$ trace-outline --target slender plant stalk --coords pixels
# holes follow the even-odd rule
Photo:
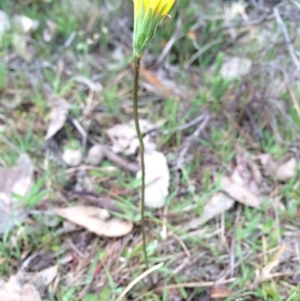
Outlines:
[[[146,247],[147,246],[145,228],[145,166],[144,155],[145,151],[143,137],[142,133],[140,129],[139,121],[138,104],[138,97],[139,81],[140,65],[141,57],[136,56],[135,59],[134,85],[133,99],[134,105],[134,120],[137,134],[140,146],[140,151],[141,171],[142,175],[141,196],[141,228],[143,244],[143,250],[145,261],[147,271],[149,268],[149,264]],[[150,284],[154,285],[151,276],[149,275]]]

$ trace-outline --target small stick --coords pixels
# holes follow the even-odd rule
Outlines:
[[[130,290],[140,281],[151,273],[158,269],[162,267],[164,263],[160,263],[152,267],[144,272],[139,276],[135,279],[129,283],[129,284],[117,299],[116,301],[121,301]]]

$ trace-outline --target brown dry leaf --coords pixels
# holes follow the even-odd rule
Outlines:
[[[171,94],[167,87],[164,84],[154,73],[144,67],[141,67],[140,69],[140,73],[143,78],[149,83],[153,86],[155,87],[157,93],[157,89],[158,89],[162,92],[164,96],[169,97]]]
[[[145,205],[148,207],[159,208],[165,205],[166,198],[169,194],[169,190],[170,174],[165,155],[160,152],[154,151],[149,153],[146,152],[144,157],[145,163],[145,181],[146,185],[145,190]],[[141,180],[141,171],[138,171],[136,178]]]
[[[133,121],[131,121],[127,124],[119,124],[112,127],[106,130],[106,133],[112,142],[113,144],[112,148],[113,152],[118,153],[123,153],[126,155],[131,155],[135,154],[137,149],[139,146],[139,142],[137,136],[135,127]],[[155,123],[151,123],[146,120],[140,119],[140,123],[142,134],[152,130],[159,128],[162,124],[162,122]],[[154,150],[155,146],[153,142],[150,141],[149,135],[145,135],[143,139],[144,141],[146,151],[147,150]]]
[[[74,206],[76,207],[64,208],[54,208],[53,212],[66,219],[76,224],[81,226],[94,233],[98,235],[110,237],[120,237],[126,235],[132,231],[133,227],[133,223],[129,221],[122,220],[117,218],[109,218],[109,214],[107,210],[101,209],[96,207],[88,206]]]
[[[277,167],[274,175],[274,179],[278,181],[283,182],[287,181],[293,177],[294,176],[295,176],[297,169],[297,162],[295,158],[293,157],[287,161],[283,163],[278,166]]]
[[[17,277],[15,276],[11,276],[8,282],[0,281],[0,301],[41,301],[41,297],[35,286],[29,283],[21,283]]]
[[[264,176],[270,176],[274,174],[276,170],[277,166],[276,162],[275,162],[270,154],[262,154],[258,156],[257,157],[257,158],[260,162],[262,166]]]
[[[106,133],[108,137],[109,137],[113,144],[112,148],[113,152],[118,153],[123,153],[129,155],[131,155],[135,153],[138,146],[139,145],[135,129],[131,126],[127,124],[120,124],[112,127],[106,130]]]
[[[34,167],[28,154],[25,153],[20,155],[18,162],[16,166],[5,168],[7,169],[0,170],[0,193],[9,194],[13,193],[22,196],[26,196],[29,192],[33,185]]]
[[[13,227],[16,223],[26,218],[27,214],[25,210],[22,208],[21,203],[14,199],[12,194],[15,194],[24,197],[29,193],[33,185],[34,175],[34,167],[31,161],[29,156],[26,154],[21,154],[18,160],[18,165],[1,170],[0,171],[0,234],[3,234],[9,227]]]
[[[24,283],[29,283],[33,285],[38,291],[41,295],[43,295],[45,290],[53,281],[57,275],[58,271],[58,267],[59,266],[55,265],[40,271],[32,273],[21,271],[19,271],[16,275],[17,278],[19,282]]]
[[[140,72],[142,77],[145,81],[142,82],[141,85],[150,92],[161,97],[167,98],[171,96],[179,96],[180,98],[184,98],[188,97],[190,91],[187,90],[184,86],[173,80],[167,78],[165,72],[161,69],[156,72],[155,73],[149,70],[142,66]]]
[[[100,92],[103,88],[103,87],[100,83],[96,83],[89,79],[85,77],[81,76],[76,76],[74,79],[74,80],[87,86],[91,91],[96,92]]]
[[[54,97],[53,98],[51,102],[50,100],[51,106],[50,119],[50,123],[48,127],[47,133],[45,137],[45,141],[51,138],[64,126],[70,106],[66,100],[57,96],[56,96]]]
[[[235,202],[232,198],[221,192],[216,192],[212,197],[207,200],[205,204],[200,217],[192,219],[188,224],[188,228],[190,229],[194,229],[198,227],[206,222],[228,210],[233,206]]]
[[[226,298],[230,296],[232,296],[233,292],[226,287],[221,285],[217,286],[215,286],[210,288],[209,291],[210,297],[213,298]]]
[[[250,206],[255,207],[259,206],[262,200],[261,191],[260,186],[261,188],[262,178],[259,168],[256,163],[252,161],[246,153],[244,154],[238,154],[236,158],[237,164],[233,172],[230,177],[225,177],[221,178],[220,184],[223,191],[227,193],[231,197],[236,200],[246,205]]]
[[[257,196],[255,195],[246,188],[238,184],[234,183],[231,179],[227,177],[222,177],[220,183],[221,187],[224,192],[225,192],[231,197],[237,201],[243,204],[253,207],[258,207],[261,203]]]
[[[261,162],[264,173],[266,176],[270,176],[275,180],[281,182],[285,182],[287,181],[296,175],[297,169],[297,162],[296,158],[292,157],[285,160],[283,158],[283,162],[278,162],[274,161],[274,160],[270,154],[263,154],[259,156],[258,157],[258,158]]]

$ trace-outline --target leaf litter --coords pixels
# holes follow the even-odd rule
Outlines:
[[[11,276],[7,282],[0,279],[0,301],[35,301],[42,300],[40,296],[43,296],[46,289],[53,281],[56,277],[58,272],[58,266],[56,265],[45,269],[38,272],[25,272],[21,270],[16,274]]]
[[[45,140],[48,140],[54,136],[64,125],[66,121],[68,113],[70,106],[66,100],[60,97],[56,96],[52,96],[49,101],[51,109],[49,117],[50,121],[45,138]]]
[[[262,177],[258,167],[249,157],[247,154],[242,155],[237,155],[236,160],[237,160],[237,164],[229,178],[225,176],[220,179],[220,185],[221,189],[231,197],[237,201],[245,205],[253,207],[259,207],[263,199],[261,192]]]
[[[63,208],[57,208],[51,209],[54,213],[72,222],[73,223],[85,228],[89,231],[101,236],[112,237],[120,237],[124,236],[128,234],[132,231],[133,227],[133,222],[119,219],[120,218],[110,217],[110,216],[107,210],[95,207],[89,206],[73,206],[75,207]]]
[[[299,168],[299,163],[295,157],[286,156],[281,159],[280,161],[276,162],[270,154],[262,154],[258,156],[257,157],[259,161],[260,161],[265,175],[270,177],[277,181],[281,182],[285,182],[289,180],[294,177],[297,173],[297,168]]]
[[[17,165],[0,170],[0,234],[4,233],[13,227],[13,226],[22,221],[27,217],[27,212],[24,208],[21,202],[14,197],[14,195],[22,197],[26,197],[29,193],[34,183],[34,167],[28,154],[24,153],[19,156],[18,163]]]

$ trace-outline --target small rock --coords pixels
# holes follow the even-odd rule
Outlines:
[[[68,149],[66,149],[63,154],[62,157],[65,163],[70,166],[74,167],[79,165],[82,161],[83,160],[83,156],[80,150]]]
[[[89,149],[87,156],[87,163],[91,165],[98,165],[101,163],[105,156],[105,153],[102,145],[97,144],[93,146]]]

